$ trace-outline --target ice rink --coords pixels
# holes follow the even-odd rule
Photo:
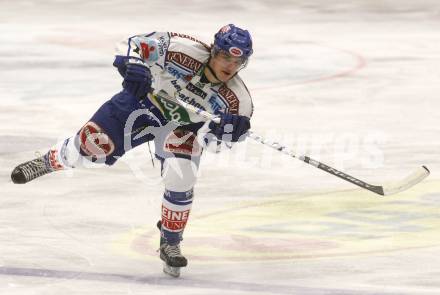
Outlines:
[[[238,294],[440,294],[440,82],[440,3],[436,1],[358,0],[349,1],[297,0],[213,1],[191,0],[150,1],[130,0],[25,0],[2,1],[0,8],[0,295],[88,294],[92,295],[159,294]],[[205,155],[195,190],[195,200],[183,243],[183,251],[190,261],[178,280],[162,274],[162,265],[157,253],[159,238],[155,223],[160,217],[162,187],[158,162],[152,166],[146,144],[132,151],[110,168],[77,170],[54,173],[24,185],[14,185],[10,179],[11,170],[20,163],[35,157],[35,152],[45,153],[50,146],[76,132],[91,116],[98,107],[121,88],[121,77],[112,66],[115,43],[132,35],[162,30],[190,34],[210,43],[217,29],[230,22],[251,30],[255,53],[241,75],[252,94],[255,107],[251,130],[288,145],[299,154],[306,154],[368,182],[378,184],[399,180],[421,165],[428,165],[432,175],[410,190],[393,196],[381,197],[249,140],[233,151]]]

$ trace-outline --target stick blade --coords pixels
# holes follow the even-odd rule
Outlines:
[[[395,182],[385,186],[383,188],[384,195],[390,195],[398,193],[408,189],[420,182],[427,177],[430,173],[429,169],[425,166],[421,166],[423,167],[420,167],[401,181]]]

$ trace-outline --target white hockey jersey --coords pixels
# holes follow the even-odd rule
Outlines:
[[[210,56],[210,46],[190,36],[169,32],[155,32],[145,35],[136,35],[118,45],[117,54],[126,56],[133,60],[144,63],[149,67],[153,77],[153,91],[152,100],[162,113],[166,119],[175,121],[183,125],[206,121],[198,115],[188,111],[176,102],[175,96],[191,105],[211,113],[222,111],[252,117],[253,106],[250,94],[240,77],[236,75],[226,83],[203,83],[201,79],[203,71]]]

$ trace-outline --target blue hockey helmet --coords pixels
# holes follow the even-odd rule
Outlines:
[[[252,39],[250,33],[246,30],[244,30],[232,24],[230,24],[221,28],[215,35],[214,43],[213,50],[214,48],[214,53],[220,50],[224,51],[234,57],[240,57],[245,61],[251,56],[253,52],[252,45]]]

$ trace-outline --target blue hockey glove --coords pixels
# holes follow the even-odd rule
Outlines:
[[[130,93],[140,100],[145,98],[147,94],[151,91],[151,84],[152,80],[151,73],[148,67],[138,63],[127,63],[125,73],[123,84],[123,88]]]
[[[125,77],[126,69],[126,65],[128,58],[127,56],[117,55],[116,54],[115,59],[113,63],[113,66],[117,68],[119,73],[123,78]]]
[[[236,142],[244,140],[244,136],[250,128],[250,120],[248,117],[244,116],[227,113],[222,113],[224,114],[220,114],[221,120],[219,124],[213,123],[215,122],[210,122],[209,127],[211,129],[211,133],[215,135],[219,139],[225,141]]]

